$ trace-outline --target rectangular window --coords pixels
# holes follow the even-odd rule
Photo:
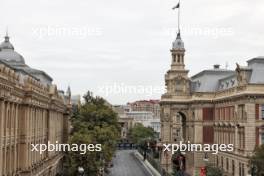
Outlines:
[[[255,112],[256,120],[259,120],[260,116],[259,109],[260,111],[260,106],[261,105],[257,104],[255,106]]]
[[[261,113],[262,120],[264,120],[264,105],[262,105],[261,110],[262,110]]]
[[[235,163],[233,159],[232,161],[232,176],[236,175],[235,174]]]
[[[219,108],[216,108],[215,111],[215,120],[219,120]]]
[[[239,105],[238,108],[238,113],[239,119],[244,120],[246,119],[245,112],[245,105]]]
[[[241,163],[239,163],[239,176],[242,176],[241,171]]]
[[[242,169],[241,167],[242,171],[242,176],[245,176],[245,174],[244,170],[245,172],[244,168],[244,164],[242,164]]]
[[[214,119],[214,108],[203,108],[203,120],[206,121],[213,121]]]
[[[264,144],[264,133],[262,133],[261,136],[261,144]]]
[[[214,128],[211,126],[204,126],[203,129],[203,143],[206,144],[212,144],[214,141]]]

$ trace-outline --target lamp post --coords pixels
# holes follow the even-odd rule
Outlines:
[[[78,168],[78,172],[79,176],[83,176],[84,174],[84,168],[80,166]]]
[[[251,167],[251,175],[253,176],[257,176],[257,167],[256,166],[252,164]]]
[[[143,152],[144,150],[143,157],[144,162],[145,161],[147,157],[147,152],[149,143],[145,140],[144,145]]]
[[[100,172],[101,176],[104,176],[105,175],[104,171],[105,163],[104,157],[102,153],[100,153],[100,160],[102,163],[102,167],[100,168]]]

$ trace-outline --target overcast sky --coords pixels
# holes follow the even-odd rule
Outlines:
[[[9,34],[16,51],[23,55],[28,65],[43,70],[53,77],[59,89],[66,89],[69,84],[72,90],[72,94],[84,94],[88,89],[99,95],[104,96],[110,103],[119,104],[140,99],[159,99],[161,94],[159,90],[150,90],[162,87],[164,83],[164,74],[169,69],[171,60],[170,49],[175,36],[177,25],[177,12],[170,9],[177,4],[178,0],[39,0],[2,0],[0,8],[0,33],[3,38],[7,25],[9,30]],[[186,53],[185,62],[191,76],[204,69],[211,68],[216,63],[233,70],[236,62],[245,65],[247,60],[253,57],[264,55],[264,0],[249,0],[181,0],[181,19],[182,37],[185,43]],[[106,92],[106,88],[111,89],[115,88],[114,92]],[[117,87],[130,90],[121,92]]]

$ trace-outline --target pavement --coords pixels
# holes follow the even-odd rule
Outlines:
[[[113,160],[113,167],[109,169],[110,173],[109,172],[108,176],[153,176],[149,172],[140,161],[136,158],[133,150],[120,150],[116,152],[116,156]]]

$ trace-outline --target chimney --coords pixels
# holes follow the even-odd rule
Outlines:
[[[220,65],[219,64],[215,64],[214,67],[214,69],[220,69]]]

